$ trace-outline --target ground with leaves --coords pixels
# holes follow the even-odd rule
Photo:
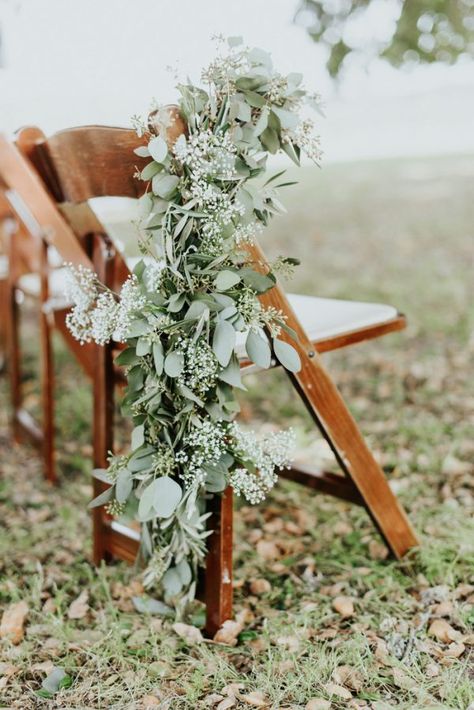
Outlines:
[[[236,514],[235,571],[236,618],[213,643],[201,637],[203,613],[199,604],[181,624],[154,614],[141,586],[139,572],[119,564],[95,571],[90,564],[90,525],[85,506],[90,496],[90,393],[64,349],[57,342],[61,488],[54,490],[42,483],[39,460],[27,446],[12,447],[7,426],[5,377],[1,379],[0,451],[3,476],[0,491],[0,604],[3,615],[0,630],[0,708],[192,708],[374,708],[449,708],[465,710],[474,702],[472,659],[474,608],[472,486],[474,450],[472,434],[474,394],[467,378],[473,354],[472,328],[473,206],[474,171],[472,159],[458,158],[333,166],[304,172],[301,185],[287,191],[288,216],[275,221],[265,239],[268,251],[298,256],[303,262],[289,288],[306,293],[392,302],[409,315],[408,331],[329,356],[326,361],[422,538],[421,550],[399,564],[386,558],[386,551],[363,510],[281,483],[264,506],[239,508]],[[281,371],[250,378],[249,391],[242,399],[242,419],[262,427],[295,425],[300,445],[309,446],[311,460],[328,460],[328,453],[312,429]],[[34,351],[37,337],[31,314],[25,321],[24,333],[28,359],[27,401],[32,411],[38,408]]]

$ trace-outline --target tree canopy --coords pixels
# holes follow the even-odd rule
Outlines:
[[[376,0],[301,0],[296,17],[305,27],[312,38],[326,46],[329,51],[327,66],[330,76],[337,76],[341,71],[344,61],[349,55],[364,52],[384,58],[396,67],[410,62],[430,63],[439,61],[452,64],[462,55],[474,56],[474,0],[397,0],[393,2]],[[376,19],[372,14],[372,23],[368,22],[370,14],[384,3],[395,10],[393,23],[388,22],[388,37],[380,40],[380,33],[374,32],[372,37],[367,37]],[[358,25],[360,29],[364,24],[365,36],[361,47],[352,29]],[[390,23],[393,30],[390,36]]]

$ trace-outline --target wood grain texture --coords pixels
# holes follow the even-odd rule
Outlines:
[[[281,287],[277,285],[259,299],[264,307],[270,306],[282,311],[287,317],[286,323],[297,335],[296,341],[283,331],[280,338],[295,347],[301,359],[301,370],[297,373],[288,375],[322,434],[329,444],[343,472],[352,480],[361,496],[368,511],[387,544],[396,557],[400,558],[409,550],[419,544],[416,536],[404,511],[390,487],[379,465],[375,460],[342,397],[304,330]],[[249,251],[256,267],[264,273],[267,269],[267,261],[259,246],[255,244]]]

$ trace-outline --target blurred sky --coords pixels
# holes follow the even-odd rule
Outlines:
[[[163,103],[173,102],[176,80],[173,71],[166,70],[170,65],[182,75],[198,79],[201,68],[214,56],[213,34],[242,35],[247,43],[272,51],[275,64],[280,71],[303,71],[307,85],[323,94],[327,118],[319,123],[326,162],[398,155],[425,155],[474,152],[474,64],[466,62],[451,68],[439,65],[398,71],[378,60],[367,69],[355,63],[338,87],[328,77],[324,68],[324,54],[305,33],[304,28],[293,23],[297,0],[86,0],[0,0],[1,63],[0,74],[0,130],[8,133],[25,124],[38,124],[48,133],[60,128],[88,123],[128,125],[131,114],[146,112],[152,97]],[[392,0],[380,0],[365,27],[354,29],[363,43],[364,33],[376,33],[381,39],[389,31],[394,15]]]

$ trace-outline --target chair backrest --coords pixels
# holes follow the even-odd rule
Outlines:
[[[112,127],[87,126],[63,130],[48,138],[36,127],[27,127],[18,132],[17,146],[26,158],[32,163],[71,229],[86,252],[92,257],[89,236],[100,234],[107,238],[107,231],[87,201],[93,198],[106,197],[122,197],[137,198],[144,192],[145,184],[134,176],[148,161],[135,155],[134,149],[145,143],[144,139],[140,140],[135,131]],[[113,268],[109,269],[112,287],[117,288],[124,282],[130,272],[120,252],[115,249]]]
[[[84,126],[61,131],[46,139],[37,137],[30,156],[55,198],[58,202],[81,203],[96,197],[139,197],[144,191],[145,183],[135,178],[135,173],[143,168],[149,161],[134,154],[134,149],[145,144],[145,140],[138,138],[135,131],[121,128],[98,126]],[[25,135],[23,130],[17,138],[20,145]]]

